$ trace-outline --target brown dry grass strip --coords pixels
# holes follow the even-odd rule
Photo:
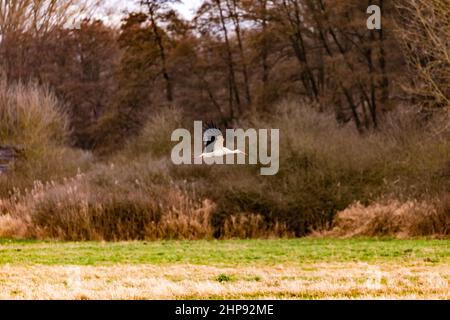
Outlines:
[[[449,299],[450,267],[445,264],[419,264],[407,267],[395,264],[337,263],[325,263],[305,266],[251,267],[226,268],[207,266],[183,265],[162,266],[150,265],[84,266],[15,266],[7,265],[0,267],[0,299],[135,299],[226,298],[292,298],[333,299],[376,298],[399,299]],[[231,280],[222,282],[217,281],[220,274],[227,275]]]

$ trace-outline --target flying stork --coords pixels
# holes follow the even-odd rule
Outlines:
[[[198,158],[207,158],[222,157],[229,154],[242,154],[246,155],[246,153],[238,149],[234,150],[229,149],[224,146],[224,138],[221,130],[216,127],[213,123],[207,123],[204,127],[203,140],[205,146],[204,151]]]

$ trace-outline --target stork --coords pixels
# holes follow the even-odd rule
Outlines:
[[[207,158],[222,157],[229,154],[242,154],[246,155],[246,153],[238,149],[232,150],[228,148],[224,147],[224,138],[221,130],[217,128],[213,123],[207,123],[204,128],[203,141],[205,146],[204,151],[198,158]]]

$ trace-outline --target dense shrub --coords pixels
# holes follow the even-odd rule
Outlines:
[[[5,79],[0,77],[0,143],[14,145],[24,149],[19,160],[15,163],[9,175],[0,177],[0,195],[5,195],[14,187],[23,189],[30,188],[35,180],[51,180],[66,176],[74,176],[79,168],[87,168],[91,160],[89,153],[69,148],[67,139],[70,133],[69,122],[63,107],[49,90],[33,83],[25,84],[8,84]]]
[[[4,78],[0,78],[0,138],[5,143],[25,145],[28,147],[28,152],[33,152],[35,153],[44,152],[46,148],[52,147],[56,144],[63,144],[68,135],[69,131],[69,125],[68,120],[57,100],[51,92],[44,88],[39,87],[35,84],[8,84]]]
[[[374,203],[368,206],[364,206],[359,203],[353,205],[337,214],[333,227],[330,231],[325,231],[322,235],[342,237],[368,236],[372,237],[377,236],[385,236],[403,238],[426,236],[448,237],[450,234],[450,221],[449,200],[448,196],[443,196],[433,201],[425,202],[411,201],[401,203],[395,200],[385,201]]]

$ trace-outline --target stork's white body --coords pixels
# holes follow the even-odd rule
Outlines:
[[[222,157],[229,154],[246,154],[240,150],[232,150],[225,147],[224,146],[224,139],[222,135],[219,135],[214,143],[213,150],[212,152],[207,152],[203,153],[198,157],[201,158],[207,158]]]
[[[198,157],[203,158],[208,158],[221,157],[230,154],[245,154],[245,153],[239,150],[231,150],[227,148],[224,147],[224,148],[217,150],[213,150],[215,151],[207,153],[203,153]]]

